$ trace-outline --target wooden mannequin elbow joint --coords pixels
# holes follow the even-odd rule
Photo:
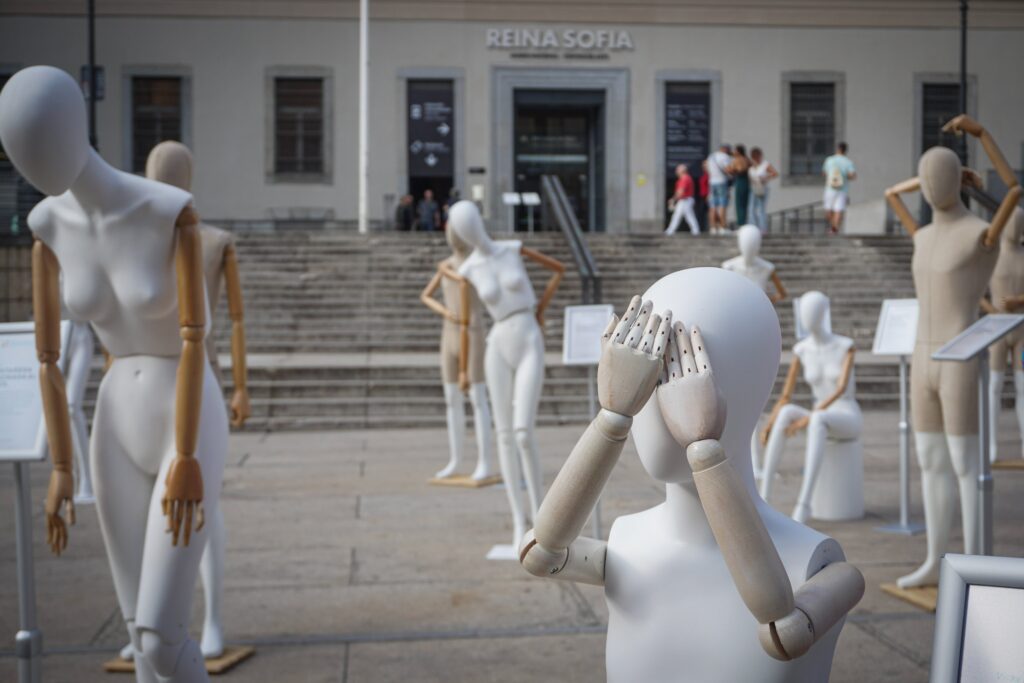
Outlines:
[[[553,551],[543,547],[539,544],[531,531],[524,540],[522,549],[520,553],[520,562],[526,571],[535,576],[543,578],[553,577],[563,570],[569,561],[569,549],[565,548],[558,551]]]
[[[180,336],[183,341],[190,342],[202,342],[205,337],[205,326],[199,326],[183,325],[180,329]]]

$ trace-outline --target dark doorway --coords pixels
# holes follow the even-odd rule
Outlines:
[[[515,192],[541,192],[541,176],[547,174],[559,176],[581,227],[590,232],[603,231],[605,210],[602,190],[604,182],[604,108],[605,96],[603,91],[515,90],[514,158]],[[516,230],[526,230],[528,222],[527,208],[519,207],[516,213]]]
[[[454,189],[455,147],[455,127],[458,123],[454,116],[454,82],[449,79],[419,79],[407,81],[407,143],[408,193],[414,197],[414,208],[428,189],[432,191],[434,199],[441,208],[452,200],[450,193]]]
[[[709,82],[667,82],[665,86],[665,148],[664,191],[663,204],[664,214],[663,227],[669,224],[668,200],[674,195],[676,180],[675,168],[684,163],[694,181],[695,189],[700,187],[700,179],[703,174],[702,163],[710,153],[711,92]],[[707,211],[698,191],[696,198],[697,202],[695,208],[701,228],[705,229]]]

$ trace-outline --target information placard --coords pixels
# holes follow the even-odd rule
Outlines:
[[[986,351],[991,345],[1004,336],[1008,334],[1024,322],[1024,315],[1018,314],[994,314],[984,316],[932,354],[932,359],[943,361],[967,361]]]
[[[563,359],[564,365],[597,365],[601,355],[601,337],[614,313],[614,307],[610,304],[567,306],[564,312]]]
[[[872,353],[880,355],[911,356],[915,345],[919,310],[918,301],[914,299],[889,299],[883,301],[880,313],[873,344]]]
[[[0,462],[37,461],[45,459],[47,453],[45,425],[43,418],[39,381],[39,363],[35,345],[34,324],[30,322],[0,324]],[[61,361],[63,365],[67,355],[71,324],[64,320],[61,324]]]

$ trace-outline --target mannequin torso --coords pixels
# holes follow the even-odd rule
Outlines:
[[[756,256],[748,261],[744,256],[740,255],[727,260],[722,265],[723,269],[742,275],[766,292],[772,275],[775,271],[774,264],[760,257]]]
[[[493,319],[498,323],[515,313],[526,311],[532,311],[537,302],[536,296],[526,271],[521,255],[522,242],[515,240],[493,242],[493,251],[487,255],[480,249],[475,249],[459,268],[458,272],[469,279]]]
[[[816,404],[824,401],[832,395],[838,387],[843,374],[844,359],[853,346],[853,339],[833,334],[819,340],[811,334],[793,346],[793,352],[800,360],[804,379],[810,387]],[[843,393],[835,402],[849,402],[856,406],[855,395],[856,391],[855,380],[855,371],[851,369],[847,385]]]

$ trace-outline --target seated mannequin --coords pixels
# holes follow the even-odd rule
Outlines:
[[[782,394],[775,406],[762,433],[762,441],[767,447],[760,493],[763,499],[769,502],[773,482],[788,438],[804,429],[808,429],[803,481],[796,506],[792,515],[794,520],[804,523],[809,518],[811,497],[825,453],[826,441],[829,437],[842,440],[859,438],[862,427],[861,411],[855,399],[854,359],[855,351],[852,339],[827,332],[825,322],[829,301],[822,293],[813,291],[800,297],[800,318],[809,335],[793,346],[793,358]],[[800,369],[811,388],[815,403],[811,411],[790,402]]]
[[[737,230],[737,239],[740,255],[727,260],[722,263],[722,268],[743,276],[753,282],[767,294],[769,281],[773,284],[775,289],[775,295],[768,294],[772,303],[778,303],[786,298],[787,292],[772,263],[759,256],[762,242],[762,235],[760,229],[752,225],[745,225]]]
[[[657,282],[605,331],[597,384],[601,409],[570,454],[544,500],[533,530],[523,539],[520,561],[531,574],[604,586],[609,609],[606,655],[607,679],[613,683],[686,680],[691,683],[819,683],[829,678],[833,652],[845,614],[861,599],[864,577],[844,560],[837,542],[772,510],[755,493],[748,449],[759,414],[772,389],[781,351],[781,335],[775,311],[761,291],[742,277],[714,268],[698,268],[672,273]],[[592,508],[612,472],[630,432],[647,473],[667,486],[664,504],[615,520],[607,542],[579,536]]]

